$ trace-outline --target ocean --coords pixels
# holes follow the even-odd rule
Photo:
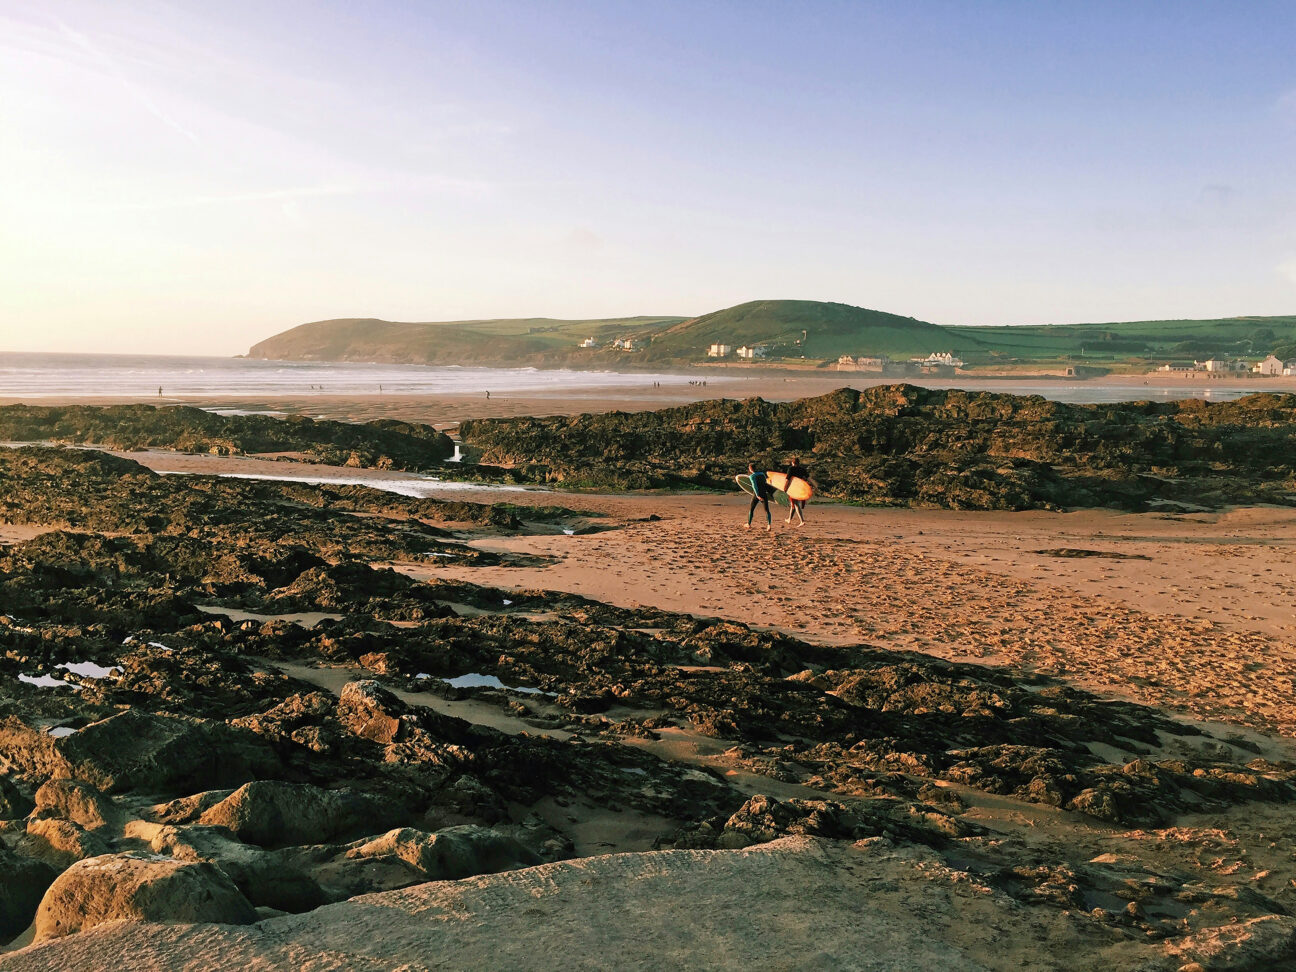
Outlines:
[[[81,397],[157,397],[159,387],[163,398],[309,395],[313,392],[341,395],[385,394],[406,395],[438,395],[559,391],[565,389],[617,390],[650,387],[655,381],[667,385],[687,385],[689,378],[682,375],[518,368],[436,367],[418,365],[271,361],[242,358],[0,352],[0,397],[27,399]]]
[[[377,364],[334,362],[294,362],[220,357],[0,352],[0,398],[30,399],[87,397],[153,399],[169,399],[308,395],[312,393],[340,395],[481,395],[487,390],[498,394],[591,392],[634,399],[636,391],[654,386],[683,387],[699,377],[681,374]],[[1175,385],[1145,385],[1138,377],[1118,382],[1012,379],[969,379],[919,379],[912,382],[935,388],[956,388],[1035,395],[1062,402],[1087,403],[1198,398],[1222,402],[1272,388],[1262,382],[1241,380]],[[771,375],[741,376],[706,374],[707,392],[696,397],[747,397],[746,383],[770,380]],[[856,387],[899,381],[863,379],[857,374],[840,374],[840,384]],[[839,377],[832,371],[801,372],[807,380]]]

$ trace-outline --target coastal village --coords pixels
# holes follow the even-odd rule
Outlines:
[[[871,374],[887,377],[951,376],[973,367],[953,351],[948,350],[896,359],[881,353],[840,354],[834,361],[835,370]],[[1259,360],[1237,357],[1209,357],[1203,360],[1172,360],[1160,364],[1145,373],[1149,375],[1256,377],[1296,377],[1296,358],[1285,358],[1270,354]],[[713,342],[705,349],[705,358],[712,362],[753,362],[780,359],[787,347],[798,351],[804,347],[804,337],[776,347],[766,343],[741,343]],[[617,337],[602,343],[592,336],[580,341],[578,348],[586,350],[609,349],[622,352],[637,352],[645,350],[650,342],[638,336]],[[1109,373],[1110,367],[1068,363],[1060,373],[1068,377],[1087,378]]]

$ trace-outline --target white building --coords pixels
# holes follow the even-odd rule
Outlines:
[[[625,351],[638,351],[642,346],[639,340],[630,336],[629,338],[619,338],[614,340],[613,345],[614,349]]]
[[[1254,366],[1253,370],[1256,374],[1271,376],[1278,376],[1283,374],[1285,366],[1283,361],[1274,355],[1270,354],[1265,359]]]
[[[766,357],[768,349],[764,345],[750,346],[739,346],[735,353],[740,358],[748,360],[752,360]]]
[[[937,367],[941,366],[954,368],[963,367],[965,363],[962,359],[955,357],[952,352],[935,352],[930,354],[924,359],[918,359],[918,363],[926,367]]]
[[[590,337],[581,342],[580,347],[583,348],[594,348],[598,345],[594,337]]]
[[[726,344],[718,343],[713,343],[708,350],[708,356],[715,358],[723,358],[728,356],[733,351],[732,347]]]
[[[1203,362],[1198,362],[1196,367],[1207,372],[1224,372],[1228,370],[1228,362],[1222,359],[1215,358],[1211,358]]]

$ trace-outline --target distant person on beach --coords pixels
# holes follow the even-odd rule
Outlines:
[[[489,400],[490,398],[490,392],[487,390],[485,394],[486,399]]]
[[[159,398],[163,395],[163,390],[162,386],[159,386],[157,392]]]
[[[809,484],[810,480],[808,471],[799,462],[799,457],[793,456],[784,472],[788,478],[787,484],[790,489],[792,479],[800,479]],[[794,515],[799,518],[800,525],[804,525],[805,521],[804,514],[805,500],[794,500],[789,497],[790,512],[785,522],[791,523]]]
[[[758,504],[763,504],[767,522],[766,527],[767,532],[772,529],[772,517],[769,505],[769,500],[773,493],[773,489],[769,484],[764,471],[758,471],[753,463],[749,463],[748,470],[754,493],[750,502],[748,518],[745,527],[749,529]]]

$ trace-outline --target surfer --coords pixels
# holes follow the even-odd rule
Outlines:
[[[799,479],[810,485],[809,473],[799,462],[799,458],[794,456],[785,470],[789,488],[793,479]],[[791,524],[794,516],[799,518],[800,525],[804,525],[805,521],[804,514],[805,500],[799,500],[789,499],[790,510],[786,522]]]
[[[769,505],[769,500],[773,492],[772,488],[769,484],[764,471],[758,471],[753,463],[748,464],[748,473],[753,493],[749,508],[748,520],[744,528],[750,528],[754,514],[758,504],[763,504],[767,522],[766,527],[767,532],[772,529],[772,517]]]

